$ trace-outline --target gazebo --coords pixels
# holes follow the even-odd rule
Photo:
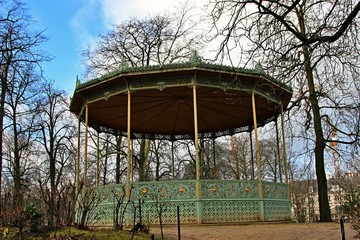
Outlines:
[[[210,223],[255,221],[288,220],[291,216],[291,207],[288,184],[284,127],[284,112],[292,96],[291,88],[269,76],[258,66],[254,69],[237,68],[206,63],[199,61],[143,67],[120,67],[118,70],[84,83],[78,82],[69,108],[78,118],[79,133],[78,138],[79,149],[76,172],[77,188],[80,181],[87,182],[87,168],[88,128],[92,127],[98,132],[110,132],[124,135],[127,139],[127,166],[126,199],[135,203],[140,202],[142,215],[150,224],[159,222],[157,212],[159,201],[166,206],[162,221],[166,224],[176,224],[176,207],[181,207],[181,223]],[[133,182],[132,149],[131,141],[136,138],[165,139],[173,141],[184,139],[192,139],[195,145],[196,179],[141,182]],[[199,158],[199,138],[215,138],[242,132],[254,132],[255,154],[257,169],[257,179],[243,180],[201,179],[201,168]],[[285,168],[285,182],[275,183],[262,180],[258,135],[258,128],[276,119],[280,116],[281,121],[282,139],[282,161],[278,160]],[[102,192],[103,199],[97,210],[102,213],[97,225],[112,224],[112,214],[114,203],[111,192],[118,191],[123,185],[96,186]],[[80,175],[80,122],[85,123],[84,163],[82,181]],[[97,177],[96,185],[100,182]]]

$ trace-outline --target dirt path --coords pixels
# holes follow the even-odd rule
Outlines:
[[[181,239],[184,240],[237,240],[276,240],[280,239],[297,240],[341,240],[340,223],[320,223],[304,224],[288,223],[284,224],[274,223],[257,223],[255,224],[223,225],[198,225],[188,226],[190,225],[181,226]],[[177,226],[166,226],[164,229],[164,235],[169,239],[177,239]],[[355,238],[356,232],[351,228],[349,223],[345,223],[345,231],[346,239],[360,239],[360,238]],[[150,229],[152,233],[159,237],[160,235],[160,228],[154,226]]]

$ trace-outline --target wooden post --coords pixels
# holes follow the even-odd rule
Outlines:
[[[200,180],[201,172],[200,174],[201,169],[200,166],[199,151],[198,142],[199,144],[198,135],[198,127],[197,108],[197,100],[196,89],[196,85],[194,82],[193,89],[193,101],[194,119],[194,140],[196,156],[196,180]]]
[[[260,211],[260,220],[264,221],[265,219],[264,210],[263,195],[262,176],[261,168],[260,155],[258,138],[257,123],[256,109],[255,96],[255,92],[256,84],[255,84],[251,94],[252,102],[253,122],[254,126],[255,140],[255,151],[257,164],[258,180],[259,189]]]
[[[194,121],[194,142],[195,146],[196,174],[196,204],[197,222],[198,224],[202,223],[202,213],[201,194],[201,185],[200,180],[201,172],[199,154],[199,150],[198,146],[199,142],[198,137],[198,128],[197,107],[197,102],[196,81],[196,77],[194,78],[193,91],[193,101]]]
[[[127,174],[126,193],[126,197],[127,201],[129,201],[131,196],[130,197],[131,192],[132,174],[132,156],[131,149],[132,151],[131,144],[131,94],[130,89],[128,89],[127,96],[128,96],[127,101]]]

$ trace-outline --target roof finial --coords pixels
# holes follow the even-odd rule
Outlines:
[[[80,85],[80,81],[78,77],[78,75],[76,75],[76,87]]]
[[[264,73],[264,70],[260,62],[258,62],[255,66],[255,71],[259,73]]]
[[[203,61],[202,62],[202,57],[198,54],[197,50],[192,50],[191,52],[190,59],[189,59],[191,63],[198,64],[198,63],[202,63]]]
[[[128,62],[123,58],[122,58],[120,63],[119,66],[120,71],[127,69],[129,66]]]

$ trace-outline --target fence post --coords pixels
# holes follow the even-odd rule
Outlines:
[[[178,240],[182,239],[181,238],[180,231],[180,208],[181,207],[177,206],[177,215],[178,229]]]
[[[340,220],[340,224],[341,232],[342,240],[345,240],[345,231],[344,224],[344,220],[342,217]]]
[[[141,225],[142,223],[142,212],[141,205],[142,203],[140,198],[139,200],[139,221]]]

